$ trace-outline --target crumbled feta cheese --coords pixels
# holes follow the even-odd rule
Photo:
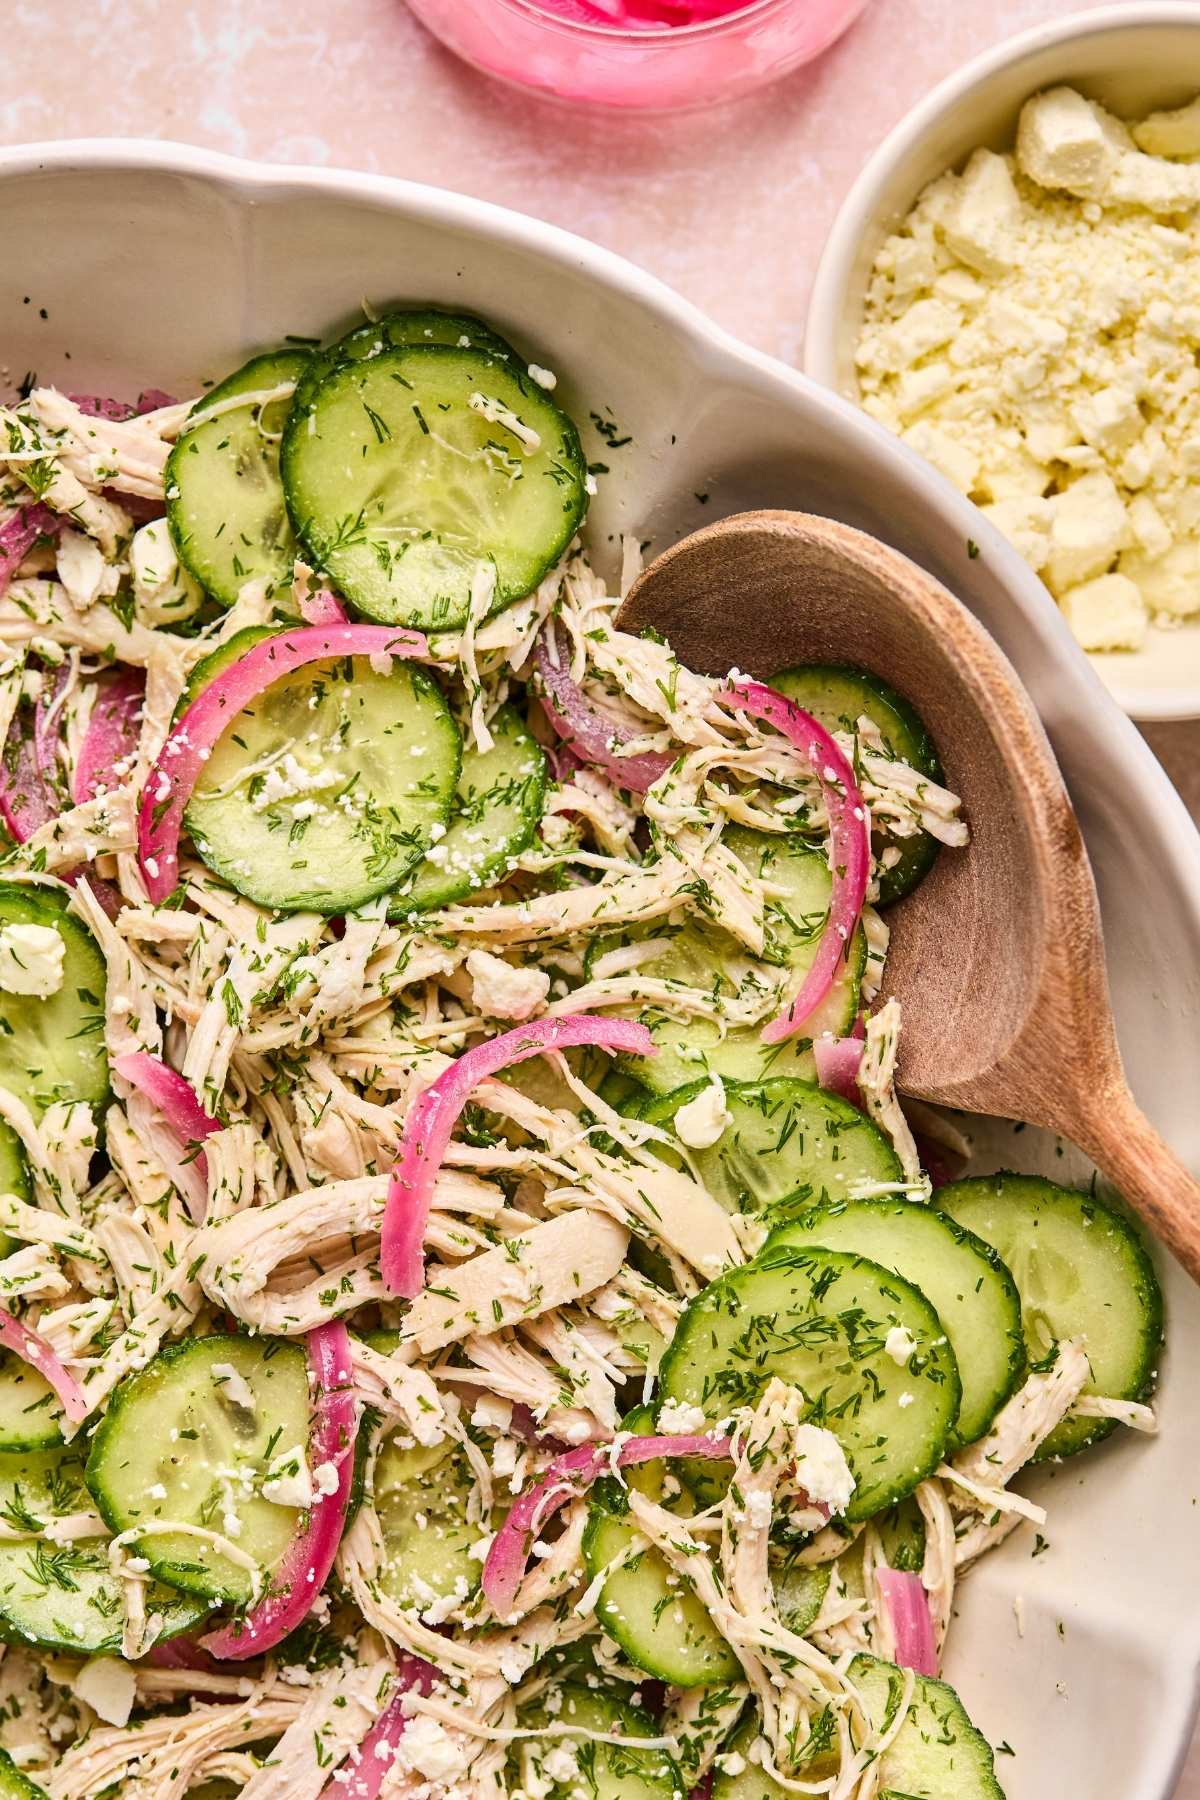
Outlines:
[[[492,1471],[498,1477],[510,1476],[515,1470],[520,1448],[518,1441],[510,1437],[499,1437],[493,1446],[492,1453]]]
[[[507,1432],[511,1423],[512,1411],[512,1402],[499,1397],[485,1394],[477,1399],[471,1417],[471,1422],[477,1429],[496,1432],[502,1434]]]
[[[547,368],[531,362],[527,366],[527,371],[531,379],[535,381],[539,386],[548,391],[554,390],[557,385],[557,377],[555,373]]]
[[[770,1495],[766,1491],[757,1490],[747,1494],[745,1509],[746,1517],[752,1526],[759,1529],[769,1529],[772,1520],[773,1508]]]
[[[472,980],[472,999],[478,1010],[486,1016],[522,1022],[542,1010],[549,992],[550,977],[541,970],[516,967],[486,950],[474,949],[466,957],[466,969]],[[437,848],[445,855],[444,845]]]
[[[253,1415],[256,1411],[256,1400],[253,1391],[239,1370],[230,1363],[220,1363],[212,1366],[212,1374],[218,1390],[218,1396],[234,1406]]]
[[[1147,611],[1139,586],[1125,574],[1113,573],[1100,576],[1069,589],[1062,595],[1060,604],[1071,629],[1084,649],[1095,652],[1138,649],[1144,640],[1147,624]]]
[[[456,1771],[462,1764],[462,1748],[440,1722],[424,1714],[416,1714],[408,1720],[406,1727],[397,1744],[394,1766],[401,1771],[418,1774],[431,1781],[440,1780]]]
[[[690,1148],[705,1149],[717,1143],[733,1119],[727,1107],[724,1085],[720,1076],[714,1073],[705,1087],[690,1101],[679,1107],[674,1116],[674,1129],[681,1142]]]
[[[1020,115],[1016,151],[1018,166],[1041,189],[1064,189],[1079,197],[1100,197],[1129,139],[1126,133],[1110,129],[1118,123],[1071,88],[1062,86],[1042,92],[1026,103]]]
[[[906,1366],[917,1346],[917,1341],[905,1327],[898,1325],[890,1328],[886,1336],[884,1346],[887,1355],[900,1366]]]
[[[339,1484],[339,1475],[337,1467],[332,1461],[323,1461],[317,1465],[313,1471],[313,1484],[316,1496],[329,1497],[337,1491]]]
[[[313,1477],[309,1469],[303,1447],[297,1446],[273,1458],[260,1488],[264,1498],[276,1504],[306,1509],[311,1506],[314,1495]]]
[[[542,1772],[553,1782],[564,1785],[578,1781],[580,1772],[576,1750],[570,1745],[565,1743],[552,1746],[546,1753],[542,1760]]]
[[[55,927],[36,924],[14,923],[0,927],[0,988],[10,993],[48,999],[62,987],[65,943],[61,933]]]
[[[87,1704],[108,1724],[123,1728],[128,1724],[136,1695],[136,1676],[134,1668],[119,1656],[92,1657],[84,1664],[72,1682],[72,1691],[77,1698]]]
[[[1101,653],[1137,649],[1149,629],[1200,613],[1200,508],[1194,496],[1200,458],[1200,164],[1168,160],[1200,154],[1200,100],[1129,128],[1093,100],[1060,86],[1036,95],[1022,109],[1013,153],[977,150],[962,172],[935,179],[876,257],[857,354],[862,404],[967,493],[1047,583],[1084,648]]]
[[[260,812],[301,796],[320,792],[341,784],[344,778],[336,768],[309,769],[303,765],[291,750],[262,774],[260,783],[251,802],[252,811]]]
[[[668,1399],[662,1404],[657,1416],[657,1429],[662,1434],[691,1436],[705,1433],[709,1428],[709,1423],[703,1409],[696,1405],[685,1402]]]
[[[499,1658],[499,1670],[504,1679],[512,1685],[519,1683],[534,1661],[536,1653],[535,1649],[530,1645],[512,1644],[501,1650]]]
[[[833,1512],[843,1512],[850,1501],[855,1483],[840,1443],[828,1429],[810,1424],[802,1424],[795,1429],[794,1441],[795,1482],[812,1501],[829,1506]]]

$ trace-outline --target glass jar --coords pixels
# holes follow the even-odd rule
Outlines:
[[[576,10],[585,15],[599,9],[558,0],[408,0],[412,11],[449,49],[484,72],[545,97],[612,108],[665,110],[707,105],[733,98],[775,79],[823,52],[863,9],[867,0],[751,0],[724,14],[689,24],[655,26],[600,23],[569,15]]]

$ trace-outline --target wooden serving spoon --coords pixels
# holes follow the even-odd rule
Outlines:
[[[961,796],[972,836],[967,849],[942,852],[928,877],[886,914],[892,929],[885,990],[901,999],[904,1019],[898,1076],[902,1090],[921,1100],[1045,1126],[1081,1147],[1191,1274],[1200,1281],[1200,1186],[1142,1114],[1129,1089],[1115,1038],[1095,885],[1078,824],[1048,740],[1014,668],[976,619],[938,582],[893,549],[832,520],[794,512],[758,511],[733,516],[689,536],[657,558],[635,583],[616,618],[627,631],[655,627],[696,672],[721,676],[734,667],[761,680],[800,662],[856,663],[881,676],[915,704],[939,751],[949,787]]]

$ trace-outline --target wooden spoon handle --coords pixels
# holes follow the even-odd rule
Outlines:
[[[1150,1232],[1173,1253],[1192,1278],[1200,1283],[1200,1183],[1170,1149],[1139,1108],[1124,1082],[1105,1087],[1089,1100],[1085,1114],[1065,1127],[1066,1134],[1090,1157],[1144,1221]]]

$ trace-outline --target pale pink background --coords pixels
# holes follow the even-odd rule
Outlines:
[[[484,197],[546,218],[612,247],[661,276],[744,339],[789,361],[798,361],[811,272],[835,209],[867,154],[919,96],[970,56],[1005,36],[1073,9],[1056,0],[874,0],[863,19],[825,59],[775,88],[722,112],[657,119],[579,115],[492,85],[441,52],[395,0],[0,0],[0,143],[89,135],[169,137],[268,160],[340,165],[413,178]],[[1200,814],[1200,727],[1170,727],[1153,733],[1154,745]],[[1200,1748],[1196,1749],[1176,1800],[1200,1800]]]

